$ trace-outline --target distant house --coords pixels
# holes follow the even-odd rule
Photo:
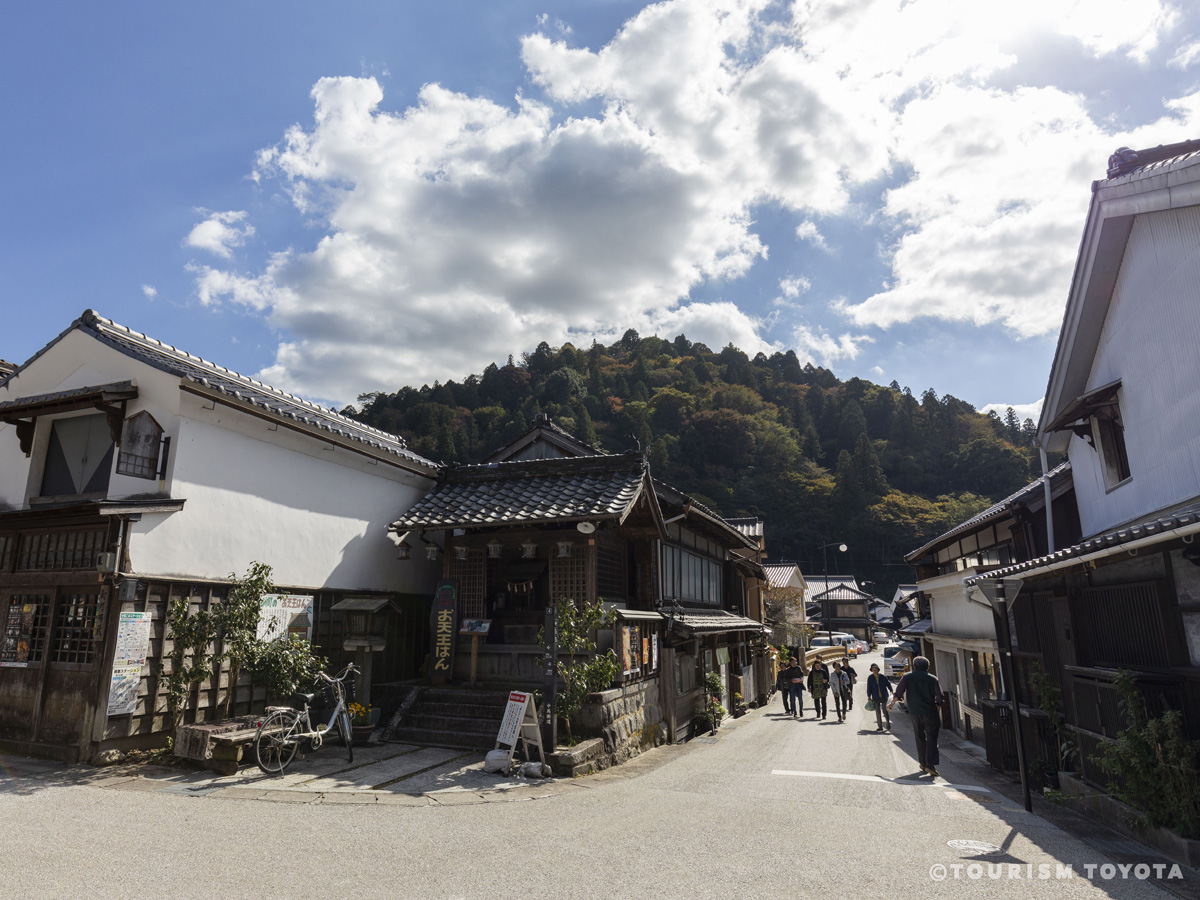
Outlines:
[[[184,597],[202,609],[226,596],[232,575],[240,577],[254,560],[271,565],[278,590],[299,610],[286,624],[310,635],[325,655],[342,656],[342,620],[330,607],[352,593],[390,600],[389,656],[375,675],[395,680],[416,677],[429,639],[425,628],[406,638],[397,623],[401,614],[423,620],[436,574],[424,565],[400,567],[387,524],[434,485],[438,466],[407,449],[401,440],[114,323],[89,310],[26,362],[0,379],[0,624],[0,749],[83,760],[104,751],[160,744],[164,738],[166,681],[158,676],[166,636],[165,615],[170,599]],[[134,709],[112,714],[110,700],[121,618],[124,613],[150,613],[150,636],[121,652],[148,656],[127,687]],[[199,692],[198,719],[213,718],[229,698],[237,711],[248,711],[253,696],[215,671]]]
[[[763,565],[767,580],[768,607],[776,610],[776,619],[768,623],[773,631],[772,642],[792,646],[800,644],[799,626],[809,622],[806,610],[807,583],[798,565],[794,563],[776,563]]]
[[[1200,243],[1200,140],[1135,152],[1123,147],[1110,159],[1107,179],[1095,183],[1038,429],[1038,439],[1048,451],[1066,452],[1070,460],[1082,538],[1055,546],[1049,552],[967,579],[969,588],[1000,577],[1022,585],[1013,610],[1022,702],[1035,704],[1027,673],[1036,660],[1063,689],[1065,714],[1083,750],[1083,776],[1102,788],[1109,778],[1093,762],[1099,745],[1114,738],[1125,725],[1114,684],[1119,669],[1133,672],[1151,715],[1165,708],[1182,709],[1186,728],[1193,737],[1200,735],[1200,519]]]
[[[970,739],[983,742],[983,702],[1002,696],[996,629],[990,608],[968,598],[963,583],[973,576],[1045,553],[1045,485],[1040,479],[905,555],[905,560],[917,570],[916,591],[929,617],[901,626],[901,634],[917,642],[930,662],[950,700],[951,721],[956,731]],[[1061,542],[1076,539],[1079,535],[1069,463],[1064,463],[1048,474],[1055,512],[1055,529]]]
[[[874,621],[870,614],[870,603],[874,598],[870,594],[844,582],[834,583],[831,577],[829,588],[812,594],[812,601],[820,606],[820,630],[849,633],[866,642],[871,644]]]

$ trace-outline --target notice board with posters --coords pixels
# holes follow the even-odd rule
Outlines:
[[[135,712],[142,671],[148,657],[152,614],[148,612],[120,612],[110,684],[107,712],[109,716],[129,715]]]
[[[444,684],[452,678],[454,670],[454,654],[457,635],[457,583],[455,579],[444,579],[439,582],[432,606],[431,615],[431,649],[429,673],[431,684]]]

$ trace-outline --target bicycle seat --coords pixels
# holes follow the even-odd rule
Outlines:
[[[291,701],[294,707],[298,709],[307,706],[313,705],[317,695],[314,693],[296,693],[292,695]]]

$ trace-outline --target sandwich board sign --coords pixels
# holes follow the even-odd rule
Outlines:
[[[507,751],[510,763],[519,742],[523,744],[523,751],[526,759],[531,759],[530,748],[535,746],[540,761],[544,766],[545,758],[536,706],[531,692],[511,691],[499,731],[495,748]]]

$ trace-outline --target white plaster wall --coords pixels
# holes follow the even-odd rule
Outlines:
[[[962,581],[976,574],[975,570],[969,569],[920,583],[921,589],[929,594],[931,607],[932,628],[935,632],[961,638],[974,638],[994,640],[996,636],[993,616],[990,608],[968,600],[964,595]]]
[[[218,579],[244,572],[253,560],[271,565],[275,582],[294,587],[432,591],[434,577],[422,560],[398,561],[386,526],[427,492],[432,483],[385,464],[374,464],[346,449],[318,450],[326,459],[185,416],[181,420],[173,470],[172,497],[187,499],[182,512],[144,517],[134,528],[131,546],[133,568],[140,574]],[[251,419],[248,426],[280,440],[320,443],[300,435],[269,431],[270,423]],[[220,410],[222,419],[249,418],[230,410]]]
[[[1090,390],[1121,379],[1120,400],[1131,478],[1111,491],[1106,488],[1099,454],[1079,438],[1072,438],[1069,450],[1083,534],[1089,536],[1200,495],[1200,235],[1200,206],[1140,215],[1134,222],[1087,385]]]

